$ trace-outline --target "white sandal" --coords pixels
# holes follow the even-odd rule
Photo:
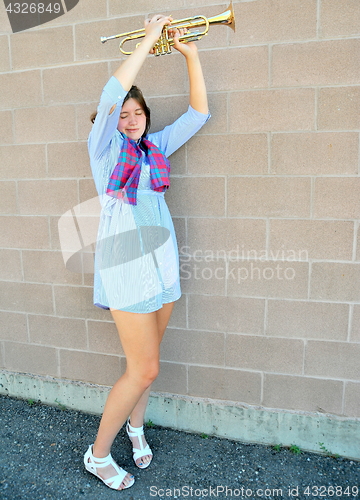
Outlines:
[[[150,465],[151,461],[146,464],[136,464],[136,460],[147,455],[153,456],[153,454],[149,446],[150,445],[143,446],[142,436],[144,436],[143,426],[137,428],[130,426],[130,419],[128,419],[126,429],[127,435],[131,438],[137,437],[139,443],[140,449],[133,447],[133,459],[137,467],[141,469],[145,469]]]
[[[105,483],[109,488],[113,489],[118,490],[121,484],[125,478],[128,473],[123,469],[117,465],[110,453],[107,457],[101,458],[94,457],[92,453],[92,449],[93,445],[90,445],[87,451],[84,456],[84,463],[85,467],[89,472],[93,474]],[[103,468],[111,464],[115,470],[117,474],[110,478],[104,479],[100,476],[98,474],[96,469]],[[126,486],[121,489],[126,489],[132,486],[135,482],[132,475],[132,481]]]

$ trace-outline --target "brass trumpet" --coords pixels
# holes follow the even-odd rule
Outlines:
[[[226,11],[216,16],[208,18],[201,15],[186,18],[174,21],[169,25],[164,26],[161,36],[154,46],[154,55],[157,56],[171,53],[171,48],[174,44],[174,38],[169,37],[169,30],[174,29],[185,29],[185,34],[179,37],[179,41],[183,43],[199,40],[208,33],[210,25],[227,25],[235,31],[235,17],[233,7],[231,1]],[[119,45],[119,50],[125,55],[129,55],[134,51],[124,51],[123,46],[126,42],[142,38],[146,35],[145,29],[141,29],[107,37],[101,37],[101,42],[104,43],[109,40],[123,38]],[[204,26],[201,31],[188,31],[191,29],[196,28]],[[136,46],[139,46],[140,41]]]

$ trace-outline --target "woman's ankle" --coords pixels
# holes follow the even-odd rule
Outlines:
[[[141,428],[144,424],[144,418],[142,417],[134,417],[130,416],[128,422],[133,428]]]
[[[105,448],[101,446],[95,441],[94,445],[93,443],[92,452],[94,457],[97,458],[103,458],[107,457],[110,453],[110,449],[109,448]]]

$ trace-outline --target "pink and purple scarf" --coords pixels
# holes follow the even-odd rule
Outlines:
[[[142,159],[142,150],[139,144],[145,145],[144,150],[149,161],[150,167],[151,188],[156,191],[165,191],[170,185],[170,162],[163,153],[157,146],[146,139],[142,139],[140,144],[133,140],[125,138],[122,149],[120,151],[118,162],[110,178],[106,192],[110,196],[123,199],[132,205],[136,205],[137,201],[137,190],[140,176]]]

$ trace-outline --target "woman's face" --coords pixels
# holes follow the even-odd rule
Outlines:
[[[130,98],[123,104],[118,124],[118,130],[127,136],[128,138],[136,141],[141,138],[145,130],[146,126],[146,116],[144,111],[138,102],[134,98]]]

